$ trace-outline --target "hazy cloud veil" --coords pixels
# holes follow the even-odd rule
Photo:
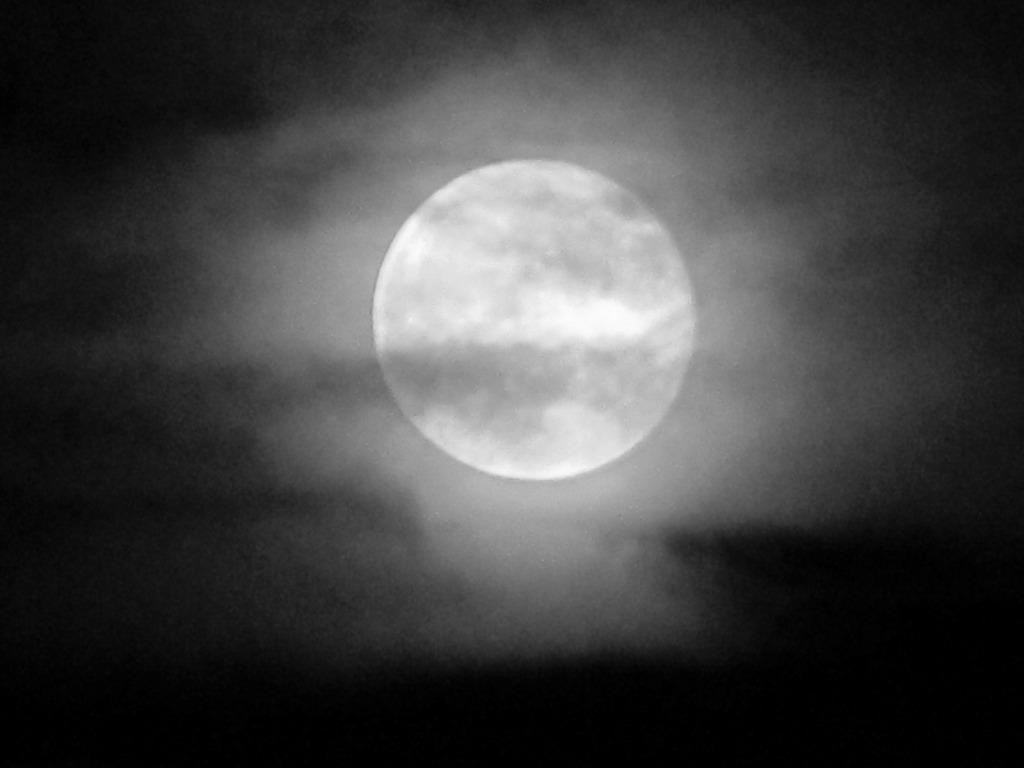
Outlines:
[[[350,675],[402,665],[633,655],[638,658],[736,659],[813,636],[841,646],[843,636],[779,620],[797,607],[825,605],[822,583],[873,620],[857,589],[858,557],[822,556],[817,542],[863,524],[874,533],[849,545],[857,552],[906,529],[958,545],[907,559],[919,575],[937,573],[982,541],[1009,548],[1019,535],[1021,358],[1019,350],[1019,149],[1010,135],[1009,57],[993,53],[994,26],[943,55],[933,49],[956,32],[957,18],[936,13],[928,24],[874,7],[828,15],[797,5],[592,2],[489,6],[438,2],[184,3],[16,10],[2,64],[16,107],[2,146],[4,220],[0,285],[0,479],[10,500],[3,543],[3,645],[27,692],[43,677],[133,669],[203,675],[226,666]],[[693,283],[697,315],[694,354],[667,418],[633,454],[593,476],[540,487],[485,476],[449,460],[420,435],[394,405],[374,356],[371,305],[379,264],[401,224],[434,190],[478,165],[525,157],[579,163],[632,191],[672,232]],[[901,545],[888,543],[871,560],[891,581],[867,580],[871,593],[920,594],[918,581],[900,579]],[[498,373],[467,352],[465,382]],[[1005,597],[1014,585],[978,576],[979,588]],[[819,580],[787,567],[815,562]]]

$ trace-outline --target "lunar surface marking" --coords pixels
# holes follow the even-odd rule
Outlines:
[[[375,345],[386,380],[402,411],[428,439],[455,458],[482,471],[503,477],[540,480],[564,478],[593,470],[627,453],[657,425],[676,395],[693,344],[694,314],[690,284],[671,236],[635,196],[603,176],[569,164],[552,161],[515,161],[486,166],[461,176],[434,193],[400,228],[388,251],[378,277],[373,310]]]

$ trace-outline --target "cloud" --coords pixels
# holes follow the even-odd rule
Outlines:
[[[415,501],[358,454],[335,468],[325,484],[303,463],[281,460],[279,425],[322,403],[358,424],[357,413],[373,409],[380,396],[374,363],[343,365],[313,359],[300,369],[255,363],[171,368],[145,360],[71,369],[61,366],[22,371],[19,380],[5,382],[2,478],[10,494],[9,522],[13,529],[1,552],[13,575],[4,596],[12,620],[4,634],[6,647],[33,668],[55,653],[75,668],[92,654],[106,654],[110,662],[192,669],[233,657],[248,663],[265,657],[299,665],[310,652],[318,660],[381,656],[375,644],[383,629],[392,649],[401,646],[402,627],[428,601],[439,606],[460,594],[422,554],[422,526]]]
[[[189,653],[353,664],[372,656],[506,654],[688,648],[709,604],[730,606],[741,590],[718,592],[717,577],[742,569],[743,555],[716,549],[702,565],[678,554],[677,530],[782,521],[817,527],[864,515],[895,525],[943,518],[942,526],[1001,534],[1012,528],[1001,490],[1018,491],[1019,355],[1010,349],[1017,294],[1012,195],[990,178],[1013,144],[987,90],[974,87],[985,57],[944,64],[942,34],[911,56],[886,13],[804,17],[800,11],[640,9],[617,1],[548,11],[539,21],[518,4],[469,18],[428,4],[372,4],[353,10],[312,2],[297,9],[266,2],[257,9],[85,10],[60,29],[34,15],[11,49],[19,109],[6,159],[3,318],[2,478],[17,494],[18,535],[6,545],[21,648],[117,648],[124,658]],[[371,298],[379,264],[401,222],[444,183],[481,164],[524,156],[565,160],[601,172],[636,194],[669,228],[687,263],[697,300],[696,350],[679,396],[652,438],[600,474],[541,488],[485,477],[435,452],[392,405],[372,357]],[[454,402],[503,377],[501,367],[471,350],[455,361]],[[526,358],[515,361],[534,389],[556,397],[564,386]],[[991,499],[991,508],[925,504],[940,496]],[[778,594],[801,591],[783,578]]]
[[[5,391],[4,484],[11,492],[13,534],[0,553],[13,572],[4,595],[12,621],[3,635],[8,650],[33,669],[55,654],[73,668],[97,653],[116,666],[144,664],[194,674],[225,659],[330,670],[345,676],[364,665],[435,661],[447,657],[497,659],[509,654],[588,653],[596,649],[686,647],[688,602],[698,597],[664,592],[641,551],[571,522],[527,525],[501,514],[474,522],[468,515],[433,520],[417,498],[417,488],[394,464],[411,439],[394,431],[374,361],[344,364],[312,358],[298,368],[291,359],[175,368],[139,360],[68,369],[58,365],[27,371]]]

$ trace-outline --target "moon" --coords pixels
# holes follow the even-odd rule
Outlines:
[[[664,417],[676,395],[693,347],[695,317],[691,284],[671,235],[635,195],[599,173],[556,160],[521,160],[487,165],[458,177],[435,192],[405,221],[390,244],[378,276],[372,305],[375,350],[386,381],[400,409],[426,438],[455,459],[490,475],[527,480],[557,480],[592,471],[621,457],[643,440]]]

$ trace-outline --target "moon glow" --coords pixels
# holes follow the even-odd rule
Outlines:
[[[500,477],[537,480],[566,478],[598,468],[630,451],[659,423],[675,397],[692,350],[695,321],[690,283],[670,234],[633,194],[600,174],[566,163],[551,161],[513,161],[484,166],[451,181],[428,198],[402,225],[389,247],[377,279],[373,308],[374,342],[384,376],[402,412],[434,444],[463,463]]]

